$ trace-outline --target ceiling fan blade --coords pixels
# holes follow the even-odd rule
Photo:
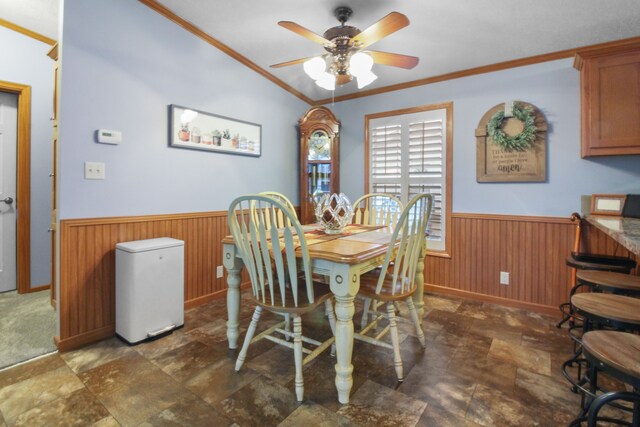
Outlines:
[[[277,24],[304,37],[316,43],[326,46],[335,47],[335,44],[329,40],[293,22],[289,21],[281,21]]]
[[[365,53],[369,54],[373,59],[374,63],[398,67],[406,69],[411,69],[415,67],[419,62],[419,58],[412,56],[378,51],[366,51]]]
[[[360,48],[366,47],[399,30],[409,25],[409,19],[403,14],[396,12],[392,12],[387,15],[357,35],[352,38],[353,42],[358,44]]]
[[[300,58],[298,59],[289,61],[276,64],[270,65],[271,68],[279,68],[306,62],[307,61],[315,57],[316,56],[312,57]]]

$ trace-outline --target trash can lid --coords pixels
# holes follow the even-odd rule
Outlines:
[[[126,242],[121,242],[116,244],[116,249],[132,253],[149,251],[159,249],[167,248],[184,245],[184,241],[166,237],[158,238],[134,241]]]

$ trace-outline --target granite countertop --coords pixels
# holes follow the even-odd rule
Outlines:
[[[636,255],[640,257],[640,218],[630,218],[607,216],[588,215],[586,219],[588,222],[604,232]]]

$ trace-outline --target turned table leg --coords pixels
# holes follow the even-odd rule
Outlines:
[[[338,265],[331,276],[331,289],[335,296],[336,303],[335,307],[336,315],[335,341],[337,362],[335,366],[336,374],[335,382],[338,393],[338,398],[340,403],[345,404],[349,403],[349,396],[353,383],[352,374],[353,370],[352,359],[354,336],[353,314],[355,310],[354,303],[354,299],[359,287],[359,273],[352,269],[348,266]]]

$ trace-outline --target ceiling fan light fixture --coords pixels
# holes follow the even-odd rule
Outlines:
[[[326,74],[326,63],[322,57],[315,57],[303,63],[303,68],[306,74],[314,80],[318,80],[323,77],[324,74]]]
[[[333,91],[334,90],[335,90],[336,79],[334,75],[333,75],[329,73],[325,72],[315,81],[318,86],[324,89]]]
[[[320,87],[334,92],[336,85],[346,85],[356,78],[358,90],[370,84],[378,78],[371,70],[374,63],[409,69],[413,68],[419,63],[419,58],[411,56],[393,53],[377,51],[361,51],[371,45],[409,25],[409,19],[404,15],[398,12],[391,12],[378,21],[362,31],[358,28],[345,24],[350,18],[352,11],[349,7],[343,6],[335,9],[335,14],[341,25],[332,27],[325,31],[322,36],[302,26],[291,21],[279,21],[278,25],[323,46],[326,52],[319,56],[303,58],[271,65],[272,68],[279,68],[303,63],[304,72]]]
[[[369,72],[361,74],[356,76],[358,89],[360,89],[368,85],[374,81],[379,77],[372,72],[370,70]]]
[[[368,76],[371,72],[372,67],[374,62],[372,57],[362,52],[357,52],[351,56],[349,64],[349,70],[351,74],[359,78],[361,76]]]

